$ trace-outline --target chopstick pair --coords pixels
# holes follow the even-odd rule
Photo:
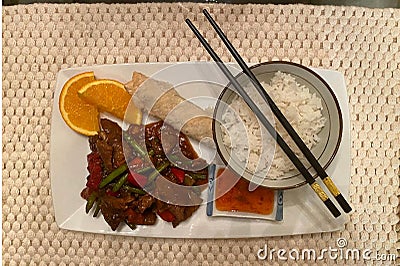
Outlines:
[[[233,46],[221,29],[205,8],[203,12],[206,17],[237,62],[256,88],[258,92],[269,105],[272,111],[307,159],[320,177],[325,185],[344,211],[348,214],[352,209],[324,169],[293,128],[267,93]],[[188,18],[185,21],[207,51],[231,83],[238,93],[244,100],[271,135],[275,137],[278,144],[304,177],[306,181],[330,211],[335,218],[341,215],[339,211],[322,188],[316,181],[283,139],[244,90],[219,57],[201,34]]]

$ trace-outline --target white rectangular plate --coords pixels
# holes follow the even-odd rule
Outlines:
[[[51,186],[56,222],[60,228],[64,229],[96,233],[149,237],[172,238],[241,238],[288,235],[325,232],[342,230],[348,219],[347,215],[342,214],[338,219],[334,219],[310,188],[306,186],[284,192],[284,220],[280,222],[223,217],[207,217],[206,212],[206,205],[202,205],[192,217],[173,229],[171,224],[159,220],[155,226],[138,226],[136,230],[132,230],[127,227],[123,227],[117,231],[112,231],[102,217],[95,218],[85,213],[85,201],[79,196],[86,183],[87,167],[86,155],[90,152],[87,137],[78,134],[71,130],[64,122],[58,109],[58,100],[63,84],[72,76],[87,71],[94,71],[96,77],[115,79],[124,83],[130,80],[133,71],[139,71],[149,76],[165,68],[174,65],[169,63],[139,63],[137,64],[108,65],[85,67],[61,70],[58,75],[55,89],[51,131],[50,168]],[[342,193],[347,199],[350,176],[350,127],[348,103],[344,77],[341,73],[329,70],[313,69],[331,86],[336,95],[339,102],[343,117],[343,136],[337,156],[327,170]],[[195,96],[200,91],[215,97],[219,94],[209,86],[199,87],[194,91],[186,91],[184,97]],[[231,70],[235,75],[240,71],[236,70]]]

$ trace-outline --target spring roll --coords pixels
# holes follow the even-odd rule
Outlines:
[[[200,141],[206,138],[212,139],[212,119],[208,113],[196,105],[181,97],[171,84],[165,82],[152,79],[139,72],[134,72],[131,81],[125,84],[126,89],[133,97],[134,104],[139,108],[146,111],[151,115],[164,120],[176,129],[193,138]],[[182,124],[184,120],[186,123]]]

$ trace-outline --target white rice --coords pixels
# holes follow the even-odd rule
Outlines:
[[[274,140],[269,137],[269,133],[262,127],[262,133],[260,130],[260,126],[255,115],[247,106],[242,98],[237,96],[230,105],[233,110],[225,112],[222,118],[224,127],[222,128],[224,144],[234,150],[237,157],[244,165],[247,161],[247,169],[254,173],[267,169],[271,165],[268,173],[268,177],[274,179],[278,179],[288,172],[296,168],[277,144],[275,154],[262,151],[269,145],[275,145]],[[318,134],[324,126],[326,121],[322,114],[322,106],[321,99],[314,93],[310,93],[309,89],[304,86],[299,85],[291,75],[277,71],[269,84],[263,82],[262,85],[284,115],[305,143],[310,149],[319,142]],[[302,154],[283,128],[275,118],[275,127],[285,141],[300,158],[302,158]],[[261,110],[266,107],[266,103],[262,100],[252,85],[245,88],[248,94],[256,103]],[[244,136],[244,132],[238,129],[244,125],[247,131],[248,139]],[[267,137],[267,143],[261,141],[263,135]]]

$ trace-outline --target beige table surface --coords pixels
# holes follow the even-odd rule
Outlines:
[[[35,4],[2,7],[2,59],[2,97],[3,215],[2,251],[4,265],[42,264],[47,265],[181,265],[204,265],[225,264],[248,265],[268,263],[275,264],[364,264],[372,261],[338,260],[297,261],[259,260],[256,255],[260,247],[294,249],[314,249],[318,251],[329,246],[336,247],[336,239],[341,238],[347,239],[347,248],[368,249],[381,254],[394,254],[398,252],[399,155],[400,69],[400,10],[346,7],[292,5],[223,5],[179,4],[98,4],[88,5],[70,4],[66,5]],[[352,159],[350,193],[350,201],[355,210],[343,232],[253,239],[200,240],[159,239],[111,236],[60,230],[55,223],[49,175],[49,144],[54,87],[57,72],[61,69],[77,66],[134,62],[164,62],[210,60],[207,54],[184,23],[184,18],[189,17],[201,28],[214,47],[220,45],[220,41],[205,21],[201,11],[204,6],[209,8],[246,61],[255,62],[279,59],[296,62],[309,66],[341,71],[346,79],[351,115]],[[227,52],[221,46],[217,51],[225,61],[232,61]],[[387,261],[374,263],[393,264]]]

